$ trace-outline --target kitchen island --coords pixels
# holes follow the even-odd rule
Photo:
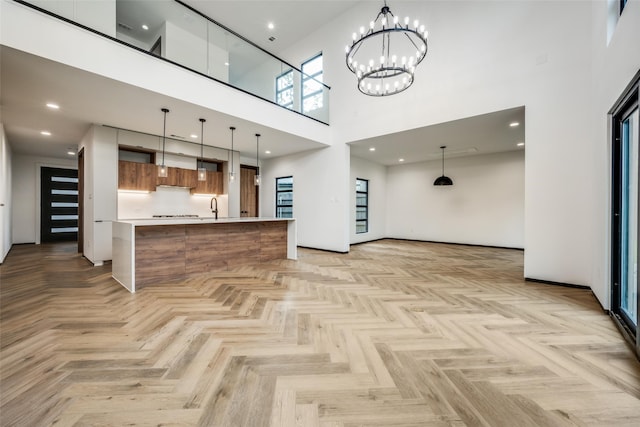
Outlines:
[[[164,218],[160,219],[139,219],[114,221],[112,227],[112,277],[133,293],[145,285],[176,282],[184,279],[190,275],[214,271],[224,271],[234,267],[281,259],[297,259],[296,223],[294,219],[272,218]]]

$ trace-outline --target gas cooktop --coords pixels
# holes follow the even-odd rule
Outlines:
[[[197,218],[198,216],[199,215],[187,214],[182,214],[174,215],[168,214],[166,215],[152,215],[153,218]]]

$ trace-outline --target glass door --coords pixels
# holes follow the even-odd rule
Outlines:
[[[625,95],[617,110],[613,114],[613,145],[612,192],[613,196],[612,270],[612,314],[634,343],[637,349],[640,349],[640,337],[638,333],[638,255],[640,246],[639,203],[640,187],[639,183],[640,145],[640,112],[638,104],[638,85],[637,81]]]
[[[637,328],[638,318],[638,211],[638,145],[639,111],[637,106],[622,122],[621,137],[622,167],[621,228],[621,253],[620,308],[626,319],[634,329]]]

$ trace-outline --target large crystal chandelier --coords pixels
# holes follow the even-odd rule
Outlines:
[[[370,22],[368,28],[360,27],[359,32],[354,32],[352,36],[352,44],[346,46],[346,60],[347,66],[356,76],[358,80],[358,89],[364,94],[374,96],[383,96],[395,94],[404,91],[413,83],[416,66],[425,58],[428,49],[427,40],[428,33],[418,20],[411,21],[408,16],[402,20],[392,13],[385,0],[384,5],[374,21]]]

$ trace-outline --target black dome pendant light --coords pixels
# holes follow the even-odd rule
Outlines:
[[[438,177],[434,182],[433,186],[446,186],[453,185],[453,181],[448,177],[444,175],[444,150],[447,146],[441,146],[442,152],[442,176]]]

